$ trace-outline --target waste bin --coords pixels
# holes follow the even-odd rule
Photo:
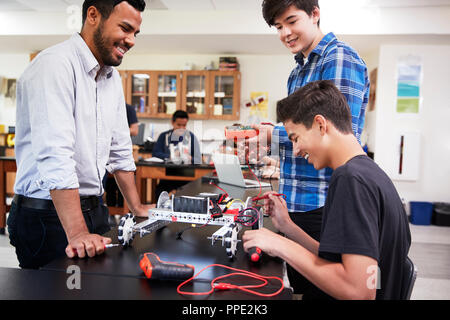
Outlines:
[[[438,202],[437,201],[434,205],[433,215],[432,222],[434,225],[443,226],[450,226],[450,203]]]
[[[433,211],[433,203],[429,202],[410,201],[410,221],[412,224],[419,225],[430,225],[431,223]]]

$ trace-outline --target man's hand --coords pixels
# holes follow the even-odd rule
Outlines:
[[[278,160],[277,160],[267,156],[263,157],[261,161],[265,165],[262,170],[262,177],[264,178],[275,179],[279,179],[280,175],[279,164]]]
[[[275,196],[276,192],[270,191],[263,195],[268,195],[268,199],[264,199],[264,212],[270,216],[273,224],[276,229],[283,232],[289,224],[293,223],[289,215],[286,202],[281,196]]]
[[[78,257],[83,258],[86,256],[93,257],[104,252],[104,245],[111,243],[111,239],[103,237],[99,235],[90,233],[87,227],[81,210],[79,193],[78,189],[73,189],[57,190],[50,190],[51,197],[56,209],[60,221],[66,234],[68,245],[65,250],[66,254],[69,258]]]
[[[254,247],[258,247],[264,252],[271,256],[279,256],[278,250],[283,248],[283,244],[286,239],[282,236],[275,233],[265,228],[262,228],[257,230],[249,230],[245,231],[242,237],[244,249],[247,253],[250,248]]]
[[[85,232],[68,239],[69,243],[65,250],[66,254],[69,258],[73,258],[78,256],[79,258],[83,258],[87,255],[89,257],[94,257],[95,255],[99,255],[103,253],[105,249],[105,245],[110,243],[113,241],[109,238],[105,237],[95,234],[91,234],[87,232]]]
[[[275,167],[279,167],[279,161],[276,159],[271,158],[271,157],[266,156],[261,159],[261,160],[265,165],[271,167],[271,166]]]

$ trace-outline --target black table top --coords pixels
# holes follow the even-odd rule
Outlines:
[[[248,197],[252,197],[257,196],[261,191],[261,195],[268,191],[278,191],[278,180],[261,179],[262,182],[270,182],[271,187],[262,188],[260,191],[259,187],[253,188],[243,188],[236,186],[224,183],[220,183],[216,177],[212,177],[212,179],[208,176],[204,176],[203,178],[193,181],[188,184],[181,187],[176,193],[189,196],[195,196],[202,192],[215,193],[222,193],[224,192],[217,187],[219,187],[226,191],[229,195],[235,199],[240,199],[245,202]],[[211,179],[215,183],[213,184],[208,183]]]
[[[163,260],[193,265],[197,271],[211,264],[223,264],[248,270],[253,269],[268,273],[271,271],[280,272],[281,266],[278,260],[264,256],[263,261],[255,266],[244,252],[242,246],[242,242],[239,242],[237,255],[232,261],[228,257],[224,248],[219,241],[213,245],[207,237],[212,235],[221,226],[208,226],[189,229],[182,234],[181,239],[177,239],[177,233],[190,225],[182,223],[172,223],[149,235],[142,237],[136,235],[130,247],[115,247],[107,249],[104,254],[92,258],[78,259],[70,259],[65,257],[55,260],[47,265],[42,269],[51,270],[66,271],[70,265],[76,265],[80,267],[82,273],[121,276],[140,278],[146,278],[139,266],[139,259],[141,254],[148,252],[154,252]],[[109,237],[117,244],[117,227],[104,235]],[[208,272],[201,276],[208,277],[212,274]]]
[[[72,273],[50,271],[46,270],[15,269],[11,268],[0,268],[0,300],[82,300],[103,299],[112,300],[116,299],[125,300],[157,299],[157,297],[152,296],[149,284],[147,280],[141,279],[125,278],[117,277],[112,281],[110,277],[96,275],[82,274],[80,277],[80,289],[69,289],[67,282],[72,283],[70,278]]]
[[[206,226],[189,229],[184,232],[181,239],[177,239],[177,233],[189,225],[181,223],[172,223],[167,226],[142,238],[137,234],[129,248],[115,247],[107,249],[105,253],[94,258],[70,259],[64,256],[51,262],[40,270],[25,270],[0,268],[0,299],[133,299],[191,300],[240,299],[250,300],[263,298],[236,290],[220,291],[207,296],[184,296],[177,293],[176,289],[180,282],[172,281],[148,280],[139,267],[140,254],[153,251],[164,261],[176,262],[193,265],[196,273],[210,264],[221,264],[267,276],[283,277],[283,266],[281,260],[264,255],[259,263],[252,263],[247,254],[243,251],[242,242],[239,242],[236,257],[230,261],[220,240],[213,245],[207,237],[212,235],[221,226]],[[211,279],[231,271],[213,266],[199,275],[193,283],[185,286],[182,290],[200,292],[209,291]],[[222,192],[213,185],[205,183],[199,179],[184,186],[178,193],[185,195],[195,195],[201,192]],[[259,189],[244,189],[224,184],[217,184],[232,196],[244,200],[259,193]],[[79,267],[81,274],[81,290],[69,290],[66,283],[69,276],[67,269],[74,265]],[[268,293],[276,291],[279,287],[279,283],[272,280],[262,292]],[[282,293],[270,299],[292,299],[291,289],[284,289]],[[117,227],[104,235],[112,238],[113,243],[117,243]],[[264,218],[265,227],[273,228],[269,218]],[[246,279],[241,279],[245,284],[254,283]],[[138,219],[139,222],[146,219]],[[242,230],[238,238],[242,236]]]
[[[208,296],[182,296],[177,294],[176,289],[180,282],[168,281],[149,280],[141,278],[109,276],[82,273],[80,277],[80,287],[71,289],[68,285],[72,280],[73,273],[45,270],[38,270],[7,268],[0,268],[0,300],[172,300],[176,299],[180,301],[203,300],[245,300],[254,299],[263,300],[268,298],[257,298],[245,293],[237,291],[220,291]],[[210,290],[209,282],[203,279],[195,282],[194,287],[187,285],[183,290]],[[291,290],[285,289],[279,295],[270,299],[285,300],[292,299]],[[276,291],[279,287],[269,287],[268,292]]]
[[[187,224],[177,223],[173,223],[151,234],[141,238],[137,234],[131,246],[126,248],[118,247],[107,249],[105,253],[94,258],[70,259],[65,257],[56,260],[45,266],[42,270],[66,272],[70,265],[75,265],[79,267],[82,275],[90,275],[105,276],[110,279],[133,279],[134,286],[142,286],[142,281],[147,282],[146,286],[150,287],[157,296],[145,295],[146,299],[186,299],[175,291],[179,282],[171,281],[147,280],[139,266],[140,255],[147,252],[154,252],[164,261],[176,262],[193,265],[196,273],[205,267],[212,264],[221,264],[269,276],[273,275],[282,277],[282,261],[264,255],[259,263],[255,264],[251,262],[247,254],[243,251],[242,242],[238,244],[237,256],[232,260],[227,257],[225,249],[220,242],[214,245],[206,238],[219,228],[218,226],[210,226],[190,229],[184,232],[181,239],[177,239],[177,232],[185,228]],[[194,287],[187,285],[184,289],[188,291],[209,291],[212,278],[231,272],[228,270],[214,267],[203,271],[195,281]],[[241,293],[236,297],[236,293],[225,292],[218,295],[193,297],[187,299],[239,299],[256,299],[257,297]],[[113,229],[105,235],[111,237],[117,244],[117,229]],[[279,283],[273,282],[271,286],[267,287],[268,292],[272,292],[279,288]],[[276,298],[289,299],[290,295],[287,291]]]

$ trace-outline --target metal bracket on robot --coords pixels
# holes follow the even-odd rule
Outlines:
[[[127,246],[131,245],[135,234],[139,234],[142,237],[155,231],[167,225],[172,222],[186,223],[200,225],[216,225],[223,226],[207,238],[211,240],[211,245],[214,245],[216,241],[221,241],[223,247],[225,246],[227,256],[231,259],[236,256],[238,239],[238,234],[243,227],[241,223],[237,222],[235,214],[230,214],[224,213],[219,217],[214,217],[211,211],[210,197],[189,197],[185,196],[177,198],[169,196],[167,192],[162,192],[159,198],[156,208],[149,210],[148,219],[138,224],[132,214],[128,214],[122,217],[118,227],[119,233],[118,239],[120,244]],[[258,228],[262,227],[263,217],[262,210],[258,210]],[[249,208],[252,203],[251,198],[248,198],[244,206],[240,203],[240,210]]]

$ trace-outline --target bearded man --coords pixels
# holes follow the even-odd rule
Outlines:
[[[145,10],[145,2],[141,0],[86,0],[83,5],[83,26],[81,32],[75,34],[69,39],[43,51],[32,61],[18,81],[17,95],[16,146],[17,175],[14,189],[15,195],[8,218],[8,228],[11,244],[15,246],[20,268],[38,268],[65,254],[69,257],[92,257],[103,253],[106,244],[110,243],[112,239],[100,236],[109,230],[107,208],[99,201],[103,193],[102,179],[106,170],[114,175],[120,189],[131,211],[138,216],[146,216],[149,206],[141,204],[134,180],[135,167],[120,76],[113,67],[120,65],[124,56],[134,45],[142,20],[141,12]]]

